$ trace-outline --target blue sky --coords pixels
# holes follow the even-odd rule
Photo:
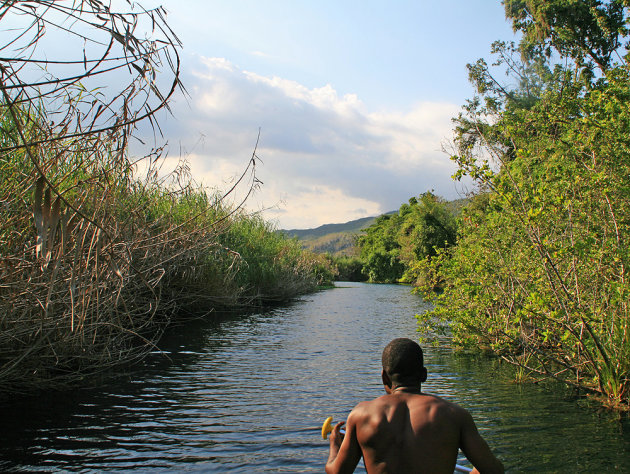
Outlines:
[[[174,167],[182,156],[187,160],[194,177],[208,186],[226,190],[249,162],[260,129],[258,177],[264,184],[247,203],[248,210],[259,211],[280,228],[309,228],[328,223],[344,222],[397,209],[405,201],[431,189],[450,200],[462,196],[469,188],[450,179],[455,168],[444,151],[452,135],[451,119],[474,93],[467,79],[466,64],[482,57],[489,59],[490,44],[497,39],[510,40],[515,38],[499,0],[381,1],[335,0],[146,0],[138,2],[146,8],[160,4],[168,11],[167,21],[182,41],[182,79],[191,96],[178,96],[172,101],[173,117],[161,114],[160,121],[169,152],[164,168]],[[246,190],[242,186],[233,197],[237,202]]]
[[[513,38],[512,29],[505,19],[502,5],[499,0],[377,1],[337,0],[286,1],[205,0],[199,1],[165,0],[160,2],[169,12],[168,20],[184,43],[184,51],[210,57],[226,58],[240,68],[265,76],[276,76],[296,81],[311,89],[331,84],[339,95],[356,94],[370,109],[404,109],[419,101],[445,100],[459,102],[471,95],[466,79],[465,64],[487,55],[493,40]]]

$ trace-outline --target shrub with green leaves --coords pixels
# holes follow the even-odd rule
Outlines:
[[[630,70],[625,62],[613,65],[608,54],[597,77],[587,72],[599,63],[577,44],[568,49],[568,35],[560,53],[572,52],[577,56],[563,58],[572,66],[549,66],[544,50],[531,46],[535,36],[527,36],[519,49],[501,42],[494,45],[500,64],[506,65],[513,75],[512,87],[496,81],[483,61],[471,67],[471,77],[481,95],[470,102],[458,120],[455,161],[459,164],[458,176],[469,175],[479,184],[480,195],[461,215],[457,247],[441,261],[440,276],[447,283],[443,294],[432,295],[436,308],[422,317],[421,324],[436,328],[448,325],[456,343],[490,349],[521,368],[523,372],[536,379],[555,379],[602,395],[613,405],[630,405],[630,324],[628,310],[629,285],[628,280],[630,216]],[[539,8],[527,19],[538,22],[540,15],[564,15],[568,12],[551,8],[560,4],[554,0],[545,11],[542,2],[508,2],[512,8]],[[576,24],[558,20],[552,28],[577,28]],[[547,46],[553,47],[557,38],[553,34]],[[604,15],[603,10],[591,9],[591,14]],[[598,24],[605,29],[604,16]]]
[[[455,244],[456,234],[456,222],[453,212],[446,206],[446,201],[430,192],[421,195],[419,199],[413,198],[401,206],[398,213],[382,215],[366,231],[358,240],[360,255],[364,263],[363,272],[371,282],[383,282],[387,283],[402,282],[415,284],[418,280],[424,278],[424,265],[441,250]]]

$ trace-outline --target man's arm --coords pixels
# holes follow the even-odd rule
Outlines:
[[[329,458],[325,467],[326,474],[349,473],[353,473],[361,457],[361,451],[356,434],[356,426],[351,413],[348,419],[345,436],[339,432],[344,422],[337,423],[330,435],[330,451]]]
[[[477,473],[504,474],[504,469],[503,464],[494,456],[486,442],[479,433],[472,417],[466,410],[461,409],[461,415],[462,426],[460,434],[460,448],[475,468],[472,472]]]

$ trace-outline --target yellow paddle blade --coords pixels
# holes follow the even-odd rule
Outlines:
[[[332,430],[332,423],[333,417],[329,417],[325,419],[325,420],[322,427],[322,437],[325,441],[327,439],[328,435]]]

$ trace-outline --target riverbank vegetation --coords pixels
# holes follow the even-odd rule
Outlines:
[[[423,268],[437,253],[440,249],[447,248],[455,243],[457,226],[454,214],[445,201],[432,193],[427,192],[416,198],[411,198],[408,203],[403,204],[397,213],[381,215],[358,239],[357,243],[360,250],[360,257],[363,263],[363,272],[370,282],[387,283],[397,282],[418,284],[418,279],[424,278]]]
[[[460,216],[457,244],[439,253],[430,263],[445,286],[442,294],[434,294],[432,285],[425,285],[425,293],[432,296],[436,308],[421,323],[435,329],[448,326],[459,345],[487,348],[519,368],[524,377],[539,380],[557,380],[603,398],[612,407],[630,406],[630,324],[628,310],[630,291],[628,280],[630,221],[630,73],[628,58],[628,1],[504,1],[507,16],[523,37],[518,45],[498,41],[493,48],[495,62],[491,67],[483,59],[469,66],[470,78],[478,92],[455,121],[457,127],[452,159],[459,165],[458,177],[469,176],[478,184],[478,191]]]
[[[163,10],[115,13],[99,1],[77,2],[10,2],[0,7],[0,19],[16,21],[19,26],[0,49],[13,55],[0,66],[3,87],[0,111],[0,394],[75,386],[97,374],[109,373],[149,354],[156,346],[167,325],[177,318],[198,317],[217,308],[239,308],[287,300],[329,282],[332,276],[326,259],[302,250],[296,242],[286,239],[260,218],[226,202],[229,193],[206,189],[191,178],[184,161],[170,174],[159,173],[164,151],[156,148],[142,160],[131,156],[129,145],[137,122],[148,119],[156,128],[155,112],[167,107],[169,98],[179,86],[178,40],[165,23]],[[71,36],[62,60],[45,59],[40,47],[49,34]],[[255,168],[258,159],[255,149],[239,183],[249,181],[249,193],[256,187]],[[78,43],[79,60],[70,59],[73,41]],[[145,37],[141,27],[148,22],[152,37]]]
[[[447,201],[431,192],[427,192],[417,197],[411,197],[407,203],[403,203],[398,211],[392,212],[376,217],[359,219],[342,224],[328,224],[315,229],[282,231],[285,235],[297,238],[303,247],[324,255],[329,262],[336,280],[378,283],[399,283],[420,286],[427,279],[434,280],[433,268],[427,263],[440,252],[453,245],[456,239],[457,217],[468,200],[464,198],[451,201]],[[344,241],[342,250],[337,244]]]

